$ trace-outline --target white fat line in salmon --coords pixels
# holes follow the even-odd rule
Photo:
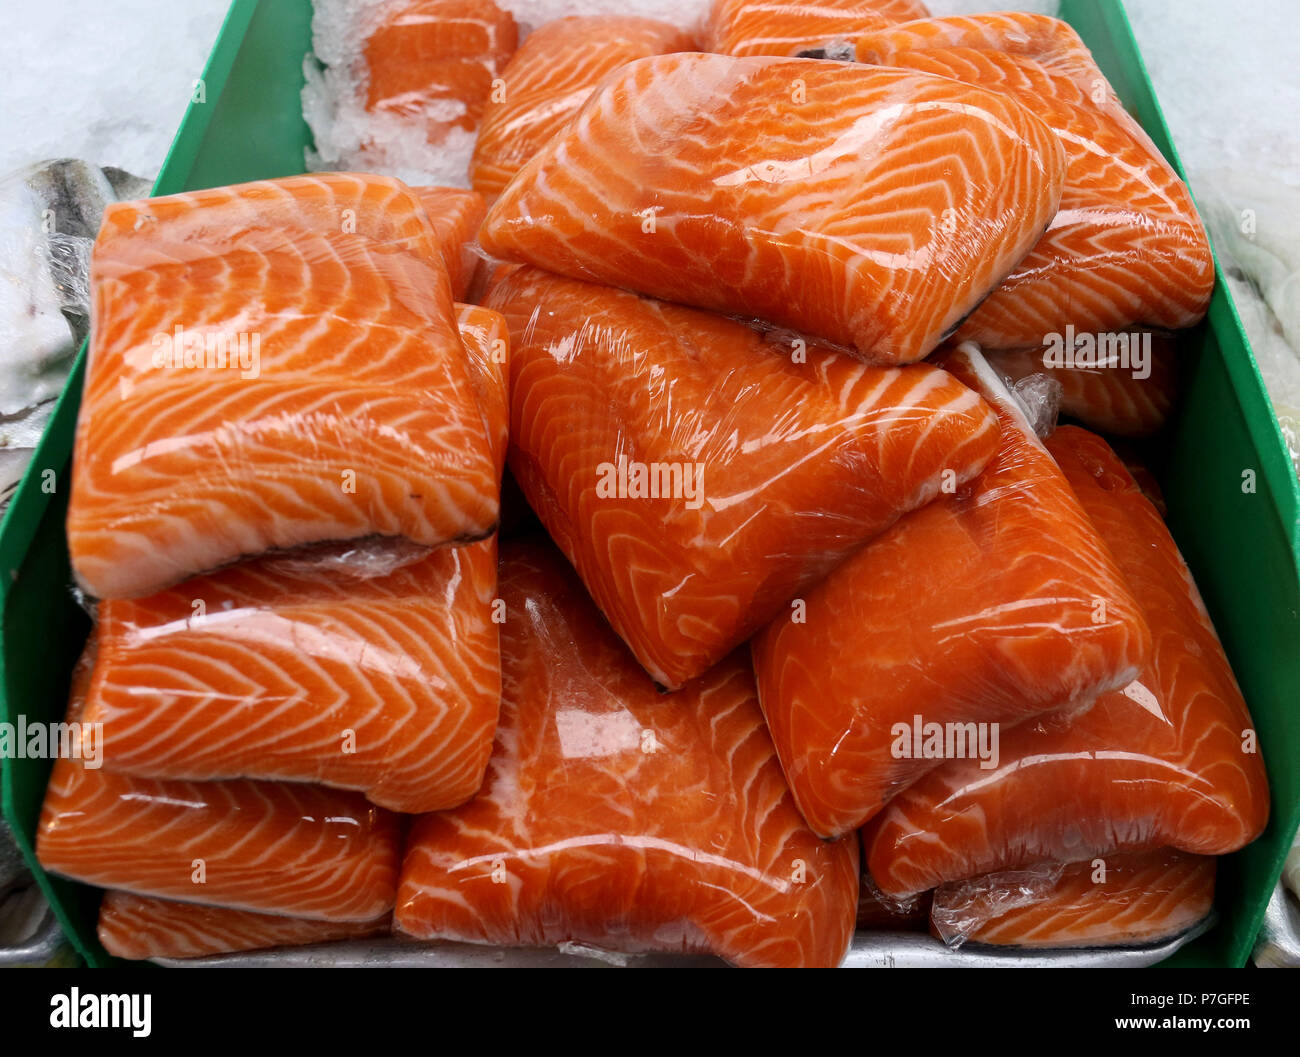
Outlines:
[[[171,334],[163,332],[155,334],[152,339],[152,366],[157,369],[239,369],[241,379],[250,380],[260,376],[260,351],[261,335],[257,332],[214,330],[192,331],[178,323]]]
[[[1049,368],[1108,368],[1131,371],[1134,379],[1145,380],[1150,376],[1152,337],[1151,332],[1085,332],[1076,334],[1073,325],[1067,325],[1063,334],[1054,331],[1044,336],[1043,365]]]
[[[133,1036],[139,1038],[148,1037],[151,1032],[151,994],[82,994],[75,985],[68,994],[54,994],[51,998],[50,1026],[54,1028],[131,1028]]]
[[[597,480],[596,493],[599,498],[637,499],[642,498],[661,498],[684,499],[687,509],[698,510],[703,504],[703,487],[704,465],[700,463],[676,462],[638,462],[619,455],[616,463],[604,462],[597,465]]]
[[[87,769],[98,769],[102,763],[102,724],[77,722],[29,723],[25,715],[19,714],[16,723],[0,722],[0,759],[45,759],[64,758],[81,760]]]
[[[991,770],[998,766],[1000,737],[999,724],[980,722],[926,722],[921,715],[914,715],[911,725],[904,722],[895,723],[891,728],[891,755],[896,759],[931,759],[936,760],[979,759],[981,769]]]

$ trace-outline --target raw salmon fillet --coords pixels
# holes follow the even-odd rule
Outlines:
[[[1003,734],[999,766],[990,772],[961,759],[932,772],[893,800],[866,835],[869,870],[877,885],[890,896],[903,897],[963,878],[1050,861],[1072,862],[1120,851],[1144,851],[1167,847],[1200,855],[1228,854],[1255,839],[1268,821],[1269,795],[1262,760],[1253,745],[1253,723],[1192,578],[1163,522],[1103,440],[1078,428],[1063,427],[1048,441],[1049,448],[1144,609],[1155,640],[1150,662],[1130,685],[1100,697],[1089,711],[1069,722],[1027,724]]]
[[[855,40],[859,61],[935,74],[1008,94],[1058,133],[1068,161],[1059,211],[1040,241],[960,327],[958,337],[996,348],[1033,346],[1070,326],[1080,331],[1112,331],[1138,324],[1169,328],[1189,327],[1205,315],[1215,279],[1209,243],[1187,187],[1117,98],[1074,31],[1066,24],[1044,16],[997,14],[914,22],[866,33]]]
[[[767,335],[725,318],[529,269],[514,273],[497,286],[489,302],[504,314],[511,334],[511,470],[538,517],[578,570],[592,596],[645,669],[661,684],[672,689],[701,674],[775,616],[796,595],[905,512],[934,499],[947,476],[956,483],[975,476],[997,449],[997,417],[971,390],[935,367],[873,368],[802,337]]]
[[[437,142],[451,128],[475,130],[494,84],[517,46],[518,29],[511,14],[489,0],[393,0],[385,5],[363,48],[366,109],[423,122],[429,142]]]
[[[456,308],[458,325],[470,368],[470,376],[485,422],[491,452],[499,481],[504,469],[508,449],[509,429],[509,333],[505,319],[500,313],[485,307],[458,304]]]
[[[375,535],[401,536],[426,546],[488,535],[497,522],[497,478],[434,232],[418,200],[394,180],[338,174],[266,182],[110,206],[91,261],[94,323],[75,449],[68,535],[74,572],[88,594],[105,598],[145,595],[193,575],[266,550]]]
[[[1014,268],[1055,215],[1065,172],[1064,151],[1050,129],[1009,97],[929,75],[828,61],[683,53],[636,60],[605,80],[580,113],[529,162],[491,208],[481,233],[482,246],[492,255],[686,304],[761,319],[833,341],[876,363],[895,364],[921,360]]]
[[[1175,937],[1203,921],[1212,909],[1215,885],[1216,859],[1167,849],[1146,852],[1112,854],[1096,860],[1068,864],[1045,864],[1037,869],[998,873],[940,887],[934,894],[931,919],[935,933],[952,947],[964,942],[1031,948],[1057,948],[1144,945]]]
[[[1150,343],[1149,354],[1140,367],[1124,360],[1125,353],[1113,350],[1102,352],[1085,364],[1057,363],[1056,349],[987,350],[985,356],[993,369],[1015,382],[1037,373],[1045,374],[1062,384],[1060,412],[1102,433],[1124,437],[1144,437],[1158,431],[1166,424],[1177,394],[1177,352],[1170,334],[1147,332],[1150,336],[1130,335],[1130,341]]]
[[[381,807],[411,813],[454,807],[473,796],[481,784],[493,740],[500,697],[498,630],[491,617],[496,587],[496,541],[492,539],[400,557],[395,570],[370,569],[366,562],[389,557],[333,548],[329,561],[276,557],[241,564],[141,599],[105,601],[100,608],[98,660],[85,707],[85,721],[102,724],[105,769],[144,777],[200,780],[252,778],[305,782],[356,790]]]
[[[329,922],[144,897],[121,891],[106,892],[99,911],[98,937],[110,955],[126,959],[188,958],[353,939],[363,939],[388,934],[390,922],[388,914],[363,922]]]
[[[211,782],[159,781],[109,773],[66,755],[55,762],[38,826],[37,857],[46,870],[94,885],[182,901],[334,921],[370,921],[392,908],[399,867],[401,837],[399,817],[373,806],[354,793],[311,786],[249,781]],[[81,721],[95,649],[93,639],[74,672],[67,723]]]
[[[993,759],[993,733],[1044,713],[1084,708],[1096,695],[1127,685],[1147,660],[1152,642],[1139,607],[1059,470],[1033,434],[1018,407],[973,346],[964,345],[942,362],[997,409],[1002,429],[999,453],[974,482],[905,517],[805,594],[803,608],[780,617],[753,639],[752,648],[762,707],[796,801],[815,832],[834,837],[874,817],[888,801],[959,749],[986,758],[967,761],[984,780],[994,773],[980,765]],[[984,744],[944,740],[928,748],[926,724],[986,738]],[[887,896],[909,895],[934,885],[897,889],[880,884]],[[1005,759],[1006,731],[999,736]]]
[[[502,630],[504,695],[501,726],[486,782],[478,798],[456,810],[422,816],[414,824],[403,868],[395,927],[415,937],[512,946],[551,946],[570,942],[618,952],[665,951],[715,954],[735,964],[755,966],[835,966],[849,948],[856,910],[858,859],[854,838],[825,844],[806,828],[793,806],[755,700],[753,681],[743,655],[736,654],[678,693],[663,695],[639,668],[600,616],[563,560],[548,544],[516,543],[503,545],[500,591],[508,612]]]
[[[412,188],[426,212],[447,269],[454,297],[461,301],[466,297],[479,262],[479,257],[475,250],[477,233],[486,212],[486,202],[478,192],[457,188],[428,186]]]
[[[665,22],[636,16],[597,15],[568,17],[547,23],[529,35],[502,72],[500,89],[487,104],[469,168],[472,186],[486,196],[498,195],[525,163],[560,129],[569,122],[604,77],[636,58],[695,49],[691,35]]]
[[[802,52],[825,51],[828,43],[850,40],[868,29],[897,22],[928,18],[929,10],[917,0],[720,0],[713,0],[706,33],[707,50],[737,56],[767,55],[794,56]]]

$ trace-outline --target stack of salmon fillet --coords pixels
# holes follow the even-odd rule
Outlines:
[[[1211,914],[1216,858],[1249,844],[1265,827],[1270,797],[1250,715],[1137,451],[1107,442],[1159,431],[1175,406],[1176,331],[1204,315],[1214,279],[1209,247],[1185,186],[1121,105],[1073,30],[1051,17],[1008,14],[932,19],[917,0],[720,0],[696,30],[628,17],[572,17],[537,28],[486,77],[439,19],[497,25],[509,17],[487,0],[398,4],[371,53],[395,99],[464,95],[461,126],[478,130],[469,190],[413,186],[377,173],[317,173],[111,206],[93,252],[93,338],[76,445],[67,537],[78,587],[97,604],[94,631],[72,681],[69,717],[102,730],[102,768],[59,759],[46,796],[37,849],[46,869],[106,888],[99,934],[123,958],[183,957],[395,934],[419,941],[713,954],[739,966],[836,966],[861,928],[930,929],[946,942],[1046,948],[1145,944],[1180,936]],[[1111,357],[1051,357],[1084,335]],[[1146,348],[1145,372],[1117,353]]]

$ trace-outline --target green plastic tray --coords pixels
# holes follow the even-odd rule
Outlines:
[[[1221,862],[1217,903],[1220,924],[1164,965],[1244,965],[1300,818],[1300,579],[1300,490],[1239,320],[1221,276],[1206,322],[1184,336],[1185,395],[1166,445],[1157,453],[1173,531],[1196,577],[1256,720],[1274,794],[1269,828],[1255,844]],[[310,46],[310,0],[234,0],[203,75],[205,102],[191,103],[153,191],[160,194],[301,172],[310,134],[301,116],[302,65]],[[72,444],[84,368],[84,348],[54,416],[0,528],[0,720],[52,721],[62,718],[71,669],[87,633],[88,621],[72,596],[64,530]],[[92,965],[112,964],[94,936],[99,890],[48,876],[38,867],[31,849],[50,765],[47,761],[8,761],[2,776],[3,811],[77,951]],[[1061,13],[1082,35],[1122,99],[1170,160],[1179,163],[1119,0],[1063,0]],[[1247,471],[1255,478],[1254,491],[1242,490]]]

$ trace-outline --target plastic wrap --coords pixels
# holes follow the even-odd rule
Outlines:
[[[1047,444],[1145,611],[1155,641],[1149,665],[1124,689],[1101,696],[1090,710],[1067,724],[1026,724],[1004,733],[998,767],[986,771],[970,760],[953,761],[898,795],[865,834],[868,869],[881,890],[897,898],[972,876],[1049,861],[1083,861],[1117,852],[1171,847],[1199,855],[1227,854],[1244,846],[1261,833],[1269,813],[1269,792],[1251,718],[1189,572],[1161,519],[1102,439],[1077,428],[1064,426]]]
[[[1006,93],[1050,126],[1059,136],[1068,160],[1059,212],[1042,237],[960,327],[957,336],[994,348],[1034,347],[1051,335],[1118,331],[1137,323],[1170,328],[1189,327],[1205,315],[1214,283],[1214,264],[1206,234],[1187,188],[1134,119],[1125,110],[1074,30],[1062,21],[1041,15],[1003,13],[914,22],[867,32],[852,41],[857,61],[924,72]]]
[[[404,537],[425,545],[483,537],[495,527],[498,509],[497,475],[461,339],[436,233],[417,198],[400,182],[382,177],[332,174],[253,183],[109,207],[96,247],[93,270],[95,324],[77,433],[68,533],[73,568],[83,589],[100,598],[141,596],[229,562],[271,549],[374,535]]]
[[[105,770],[151,778],[200,780],[250,778],[308,782],[359,791],[380,807],[411,813],[451,808],[472,797],[481,785],[494,734],[500,695],[498,632],[492,612],[496,586],[495,537],[463,546],[438,548],[416,561],[368,578],[340,575],[336,562],[275,559],[247,562],[142,599],[105,601],[100,607],[98,658],[85,707],[84,721],[100,724]]]
[[[1152,643],[1139,608],[1055,464],[1034,435],[1017,404],[972,346],[963,346],[942,362],[997,409],[1002,429],[999,454],[973,483],[905,517],[805,594],[803,609],[780,617],[754,639],[752,647],[762,706],[797,803],[814,830],[825,836],[840,834],[869,820],[898,792],[941,764],[959,762],[987,779],[1005,758],[1007,728],[1036,716],[1086,707],[1097,694],[1127,685],[1146,661]]]
[[[1121,437],[1144,437],[1161,429],[1167,420],[1177,394],[1177,356],[1172,335],[1148,331],[1139,331],[1116,338],[1106,335],[1077,335],[1073,352],[1063,345],[1017,350],[987,350],[985,354],[990,365],[1019,386],[1036,377],[1048,377],[1060,385],[1060,412],[1099,432]],[[1079,348],[1096,351],[1079,354]]]
[[[124,959],[189,958],[345,940],[358,940],[386,935],[391,925],[388,913],[366,922],[338,922],[314,920],[219,907],[201,906],[140,896],[119,891],[106,892],[99,911],[98,938],[108,953]]]
[[[641,671],[596,611],[558,552],[544,543],[503,545],[501,569],[503,686],[502,718],[488,777],[478,798],[457,810],[423,816],[414,823],[402,872],[395,927],[418,938],[513,946],[558,946],[608,952],[714,953],[738,965],[833,966],[841,962],[852,937],[857,897],[858,856],[855,839],[823,843],[802,822],[792,802],[762,722],[744,654],[736,654],[684,689],[665,696]]]
[[[401,831],[399,817],[371,805],[357,794],[311,786],[248,781],[204,782],[157,781],[108,773],[83,751],[82,757],[66,754],[56,760],[38,826],[37,856],[45,870],[96,885],[182,901],[335,921],[369,921],[392,908],[399,867]],[[67,723],[81,723],[96,648],[93,637],[74,674]]]
[[[355,168],[388,173],[419,183],[465,184],[469,156],[483,111],[517,45],[519,31],[511,14],[489,0],[313,0],[313,52],[306,61],[303,112],[315,139],[306,159],[313,169]]]
[[[543,523],[578,570],[597,604],[648,672],[665,687],[676,688],[722,658],[860,545],[904,513],[973,477],[997,449],[996,417],[971,391],[931,365],[876,369],[802,337],[766,334],[720,317],[530,270],[515,271],[495,288],[489,302],[505,315],[511,333],[512,473]]]
[[[411,189],[423,206],[442,252],[451,284],[453,296],[460,301],[465,299],[473,281],[480,259],[476,244],[477,232],[486,213],[486,203],[481,195],[473,191],[443,187],[415,187]]]
[[[549,22],[531,33],[503,70],[499,90],[487,103],[471,161],[470,178],[474,188],[485,195],[497,196],[525,163],[577,112],[600,81],[625,63],[646,56],[696,49],[690,34],[668,23],[638,16],[598,15],[569,17]]]
[[[1212,912],[1216,859],[1165,849],[1116,855],[1070,864],[1046,863],[943,885],[934,893],[931,920],[935,933],[953,948],[966,942],[1027,948],[1058,948],[1144,945],[1177,936],[1198,925]]]
[[[902,21],[927,18],[930,12],[919,0],[739,0],[713,0],[706,33],[708,50],[738,56],[766,55],[791,56],[807,52],[818,58],[837,58],[842,56],[836,48],[867,29]]]
[[[922,74],[825,61],[685,53],[635,60],[605,80],[580,113],[523,168],[490,210],[480,237],[484,250],[496,256],[690,305],[757,318],[839,343],[875,363],[906,363],[921,359],[937,346],[1029,250],[1056,211],[1065,174],[1064,151],[1050,129],[1005,95]]]

